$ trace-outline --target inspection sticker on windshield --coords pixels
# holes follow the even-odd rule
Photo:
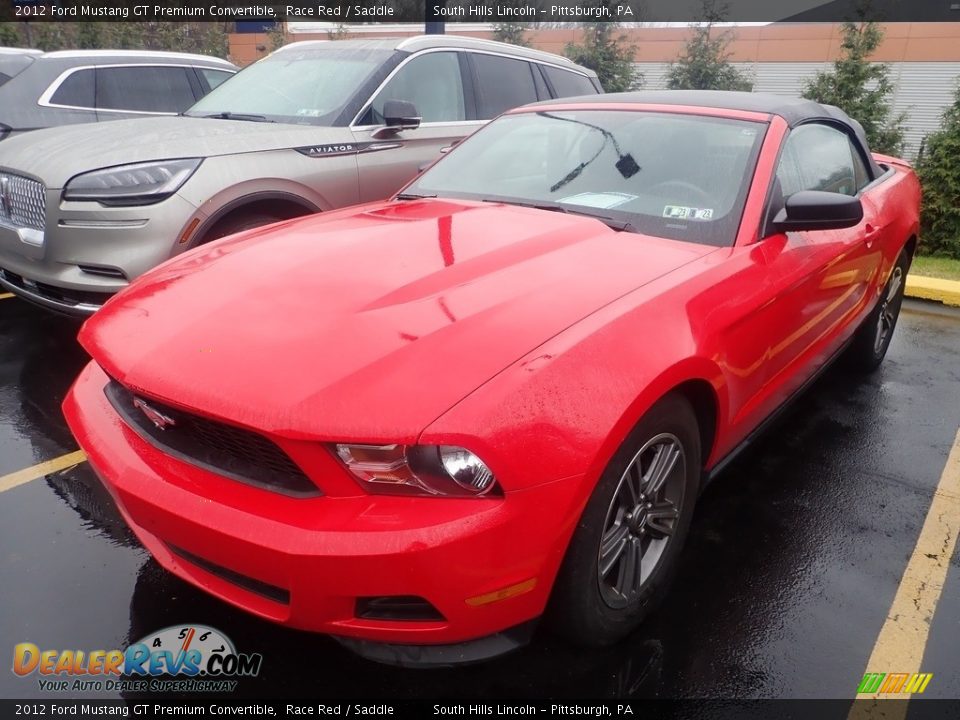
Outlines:
[[[681,206],[668,205],[664,207],[663,217],[667,218],[676,219],[705,221],[713,218],[714,209],[697,208]]]
[[[637,195],[615,192],[605,192],[593,193],[587,192],[559,199],[559,203],[571,204],[589,207],[604,208],[613,208],[636,199]]]

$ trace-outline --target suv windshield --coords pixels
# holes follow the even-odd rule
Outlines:
[[[301,124],[328,125],[333,123],[346,103],[373,73],[393,55],[393,50],[362,48],[337,48],[332,43],[330,47],[284,50],[255,63],[217,87],[184,114],[191,116],[209,116],[239,119],[254,119]]]
[[[438,196],[529,205],[597,217],[614,227],[670,238],[722,246],[733,244],[753,169],[766,128],[764,123],[673,113],[597,110],[547,110],[503,116],[471,137],[405,189],[400,197]]]

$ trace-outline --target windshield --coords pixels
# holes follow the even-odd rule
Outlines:
[[[600,217],[616,227],[658,236],[715,245],[733,245],[746,193],[766,127],[763,123],[690,115],[628,111],[591,110],[543,111],[503,116],[474,135],[405,189],[401,197],[420,195],[511,202]]]
[[[394,54],[392,50],[364,48],[338,48],[332,43],[327,47],[298,50],[292,49],[276,53],[250,66],[214,89],[184,114],[191,116],[213,116],[315,125],[331,125],[347,102],[373,73]]]

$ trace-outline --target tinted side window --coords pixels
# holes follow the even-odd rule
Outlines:
[[[225,71],[199,67],[196,68],[209,86],[208,91],[217,87],[231,77],[233,73]]]
[[[591,95],[598,94],[590,79],[582,75],[547,66],[543,67],[556,93],[556,97],[566,97],[582,95]]]
[[[853,149],[846,134],[836,129],[823,125],[811,124],[801,126],[792,131],[787,140],[778,173],[785,197],[799,190],[819,190],[855,196],[858,188],[853,158]]]
[[[521,60],[486,54],[475,53],[471,56],[477,73],[479,112],[481,119],[490,119],[509,109],[537,101],[537,91],[529,63]]]
[[[143,66],[139,67],[103,67],[97,69],[97,109],[125,110],[144,112],[179,112],[187,109],[196,101],[190,84],[187,67]]]
[[[83,69],[72,73],[62,83],[50,99],[50,104],[72,106],[76,107],[93,108],[95,104],[94,99],[95,86],[94,82],[95,74],[94,69]]]
[[[442,122],[461,121],[465,119],[464,95],[459,60],[455,52],[435,52],[422,55],[411,60],[398,71],[374,100],[369,111],[364,114],[361,124],[383,124],[383,107],[386,100],[405,100],[414,104],[421,116],[423,122]]]

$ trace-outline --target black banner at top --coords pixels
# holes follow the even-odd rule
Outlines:
[[[526,720],[530,718],[574,720],[610,719],[631,720],[688,720],[693,717],[713,720],[846,720],[859,718],[907,716],[912,720],[954,720],[960,710],[960,700],[922,700],[911,701],[907,715],[907,700],[646,700],[499,700],[407,700],[393,701],[371,700],[251,700],[222,698],[175,700],[155,696],[128,700],[66,699],[0,700],[1,717],[82,718],[122,717],[147,719],[178,717],[334,720],[430,720]]]
[[[701,20],[702,4],[699,0],[292,0],[281,3],[264,0],[0,0],[0,19],[31,22],[70,21],[295,21],[349,23],[382,23],[443,21],[452,23],[505,22],[557,23],[606,21],[626,23],[637,22],[693,22]],[[734,22],[834,22],[857,18],[858,0],[727,0],[727,20]],[[954,0],[873,0],[870,5],[870,18],[890,22],[960,22],[960,4]]]

